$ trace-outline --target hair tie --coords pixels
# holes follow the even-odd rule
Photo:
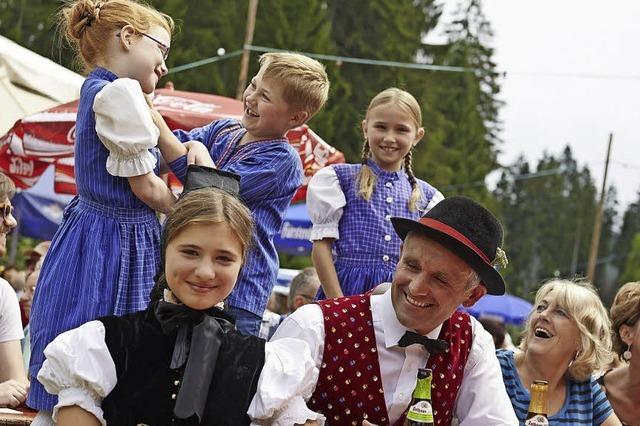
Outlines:
[[[95,14],[89,11],[85,11],[83,15],[83,17],[85,20],[85,27],[90,27],[95,19]]]
[[[94,14],[95,18],[93,18],[97,21],[99,19],[100,11],[104,4],[103,2],[97,2],[95,7]]]

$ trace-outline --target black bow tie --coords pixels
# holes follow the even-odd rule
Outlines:
[[[430,355],[435,355],[447,349],[449,345],[447,341],[439,339],[433,339],[423,336],[411,331],[407,331],[401,338],[398,343],[398,346],[405,347],[414,344],[418,344],[423,345]]]

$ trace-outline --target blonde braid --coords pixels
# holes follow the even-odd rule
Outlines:
[[[408,178],[410,184],[412,189],[411,195],[409,199],[408,204],[410,211],[418,211],[418,204],[422,197],[422,192],[418,184],[417,185],[417,180],[412,169],[412,159],[413,147],[404,158],[404,168]]]
[[[376,177],[367,164],[367,161],[369,157],[370,148],[367,139],[365,138],[363,147],[362,152],[362,157],[361,161],[362,165],[361,169],[358,175],[358,183],[359,187],[358,194],[362,196],[365,200],[370,201],[376,182]]]

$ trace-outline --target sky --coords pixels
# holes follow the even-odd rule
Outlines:
[[[558,155],[568,143],[580,166],[588,164],[599,192],[602,184],[609,133],[614,133],[607,184],[616,186],[621,209],[637,199],[640,183],[640,1],[634,0],[483,0],[483,10],[494,31],[493,45],[499,72],[505,72],[500,97],[506,104],[501,111],[503,127],[500,163],[509,166],[520,154],[535,164],[545,151]]]

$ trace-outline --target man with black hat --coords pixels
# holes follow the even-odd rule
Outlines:
[[[410,401],[418,368],[426,367],[433,370],[432,397],[435,424],[448,425],[457,420],[460,425],[518,425],[517,420],[505,390],[491,337],[476,320],[456,309],[461,305],[470,307],[486,294],[502,295],[505,291],[504,281],[494,266],[499,263],[506,266],[506,257],[499,247],[502,241],[502,229],[496,218],[488,210],[466,197],[452,197],[442,201],[417,221],[401,218],[392,218],[394,228],[403,241],[401,256],[390,288],[382,294],[368,294],[323,301],[300,308],[281,325],[272,340],[294,336],[307,342],[319,368],[319,376],[313,393],[307,403],[309,409],[322,414],[330,425],[360,425],[364,419],[374,424],[402,424]]]

